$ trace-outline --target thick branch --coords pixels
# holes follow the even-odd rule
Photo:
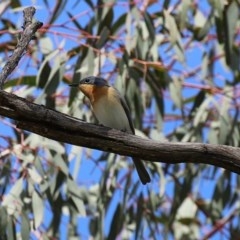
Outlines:
[[[25,9],[24,9],[23,13],[24,17],[23,31],[17,45],[15,49],[0,73],[0,89],[3,89],[3,86],[7,78],[17,66],[20,60],[30,41],[33,39],[36,32],[42,25],[42,23],[40,22],[32,22],[33,15],[35,14],[35,8],[33,7],[29,7]]]
[[[240,148],[228,146],[196,143],[164,143],[135,136],[119,131],[96,125],[87,123],[56,111],[48,109],[44,106],[35,104],[17,96],[0,90],[0,115],[14,119],[18,121],[17,125],[18,127],[51,139],[76,145],[120,154],[144,159],[148,161],[172,163],[172,164],[186,162],[211,164],[240,174]]]

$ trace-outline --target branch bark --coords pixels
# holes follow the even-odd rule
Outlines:
[[[143,159],[147,161],[171,163],[173,164],[186,162],[197,163],[203,163],[221,167],[233,172],[240,174],[240,148],[221,145],[214,145],[198,143],[164,143],[132,135],[116,130],[88,123],[59,112],[49,109],[44,106],[35,104],[17,96],[0,90],[0,115],[13,119],[17,121],[17,127],[40,135],[51,139],[76,145],[100,150]]]
[[[36,32],[43,24],[40,22],[32,22],[32,19],[35,13],[35,8],[33,7],[29,7],[25,9],[24,8],[23,14],[24,18],[23,29],[24,29],[19,41],[15,49],[0,73],[0,89],[3,89],[4,84],[7,78],[17,66],[21,58],[29,43],[34,37]]]

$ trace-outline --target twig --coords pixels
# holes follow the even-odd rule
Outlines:
[[[227,224],[228,223],[237,215],[239,215],[239,211],[238,209],[234,209],[228,216],[221,219],[222,220],[217,221],[213,228],[201,239],[203,240],[207,240],[214,236],[215,234],[220,232],[222,228],[224,228]]]
[[[3,89],[4,83],[5,83],[7,78],[13,71],[17,66],[29,43],[32,39],[34,39],[36,31],[44,24],[41,22],[32,22],[32,19],[35,13],[35,8],[33,7],[29,7],[25,9],[24,8],[23,14],[24,18],[23,31],[16,47],[12,54],[3,68],[0,74],[0,89]]]

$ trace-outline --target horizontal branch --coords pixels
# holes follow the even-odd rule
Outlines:
[[[35,104],[17,96],[0,90],[0,115],[13,119],[17,121],[17,127],[40,135],[51,139],[67,143],[90,148],[144,159],[147,161],[171,163],[172,164],[187,162],[196,163],[204,163],[224,168],[236,173],[240,174],[240,148],[228,146],[197,143],[173,143],[161,142],[143,138],[105,127],[88,123],[59,112],[49,109],[44,106]]]

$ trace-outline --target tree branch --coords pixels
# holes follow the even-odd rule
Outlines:
[[[87,123],[59,112],[49,109],[44,106],[35,104],[17,96],[0,90],[0,115],[13,119],[18,121],[17,126],[18,127],[51,139],[76,145],[100,150],[143,159],[148,161],[172,163],[173,164],[186,162],[199,163],[204,163],[224,168],[230,171],[240,174],[240,148],[221,145],[214,145],[198,143],[164,143],[128,134],[117,130],[111,129],[105,127]]]
[[[23,14],[24,18],[23,31],[17,45],[15,49],[0,73],[0,89],[3,89],[4,84],[7,78],[17,66],[21,58],[29,43],[34,37],[36,32],[43,24],[40,22],[32,22],[33,15],[35,14],[35,8],[33,7],[29,7],[25,9],[24,8]]]

